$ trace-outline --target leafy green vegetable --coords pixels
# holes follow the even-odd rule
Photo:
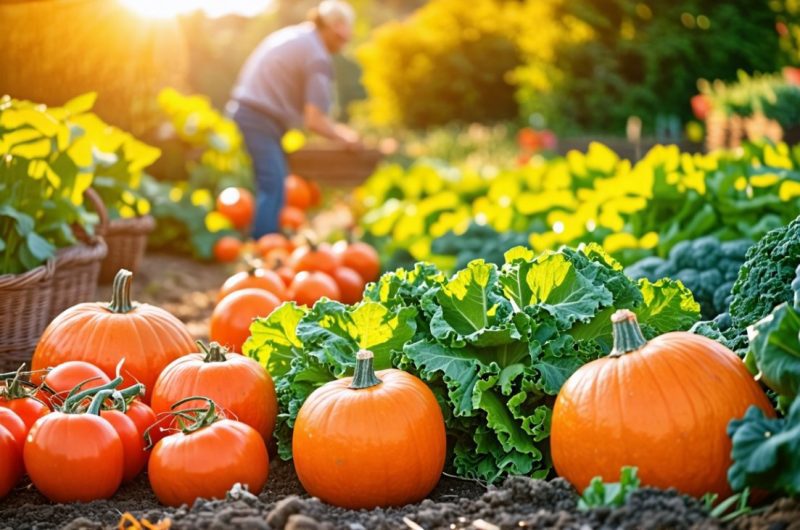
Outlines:
[[[637,467],[623,466],[620,471],[620,481],[615,483],[603,483],[603,477],[595,477],[591,480],[590,484],[584,491],[578,503],[579,510],[587,510],[591,508],[604,507],[619,507],[625,504],[630,494],[640,488],[640,480],[637,475]]]
[[[548,439],[553,400],[566,379],[581,365],[611,351],[610,315],[615,308],[629,308],[640,312],[644,329],[649,336],[690,326],[700,312],[689,291],[672,281],[638,285],[625,276],[620,265],[594,244],[577,250],[567,248],[538,255],[525,248],[510,249],[501,268],[477,259],[449,278],[432,265],[419,263],[413,269],[384,274],[379,281],[368,286],[362,303],[349,307],[333,302],[318,302],[311,311],[286,304],[267,318],[256,320],[243,351],[265,364],[275,380],[281,409],[276,436],[282,458],[291,457],[291,428],[298,409],[314,387],[351,372],[358,347],[369,347],[376,353],[376,365],[403,368],[428,383],[440,403],[453,449],[449,465],[457,474],[493,481],[505,474],[524,474],[544,478],[550,471]]]
[[[748,250],[745,263],[741,267],[738,277],[732,289],[733,297],[730,308],[732,327],[724,333],[735,350],[743,350],[746,346],[746,328],[764,318],[779,304],[793,302],[794,292],[791,287],[791,283],[795,276],[795,271],[800,262],[800,216],[787,225],[770,232]]]
[[[732,453],[733,463],[728,472],[728,480],[734,490],[741,490],[747,486],[794,496],[800,494],[800,398],[795,398],[785,417],[778,419],[768,417],[757,407],[751,406],[742,419],[734,420],[730,422],[727,430],[733,445]]]
[[[700,303],[702,318],[710,319],[728,310],[733,284],[737,278],[739,269],[745,260],[745,255],[752,242],[748,240],[721,241],[712,235],[689,241],[681,241],[672,248],[667,259],[648,257],[626,268],[626,273],[634,279],[645,278],[654,281],[665,277],[680,281],[691,290],[696,300]]]

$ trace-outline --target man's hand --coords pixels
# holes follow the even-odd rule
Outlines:
[[[343,124],[335,122],[313,105],[307,104],[305,108],[305,124],[308,129],[322,136],[339,143],[344,148],[348,150],[355,151],[364,149],[359,134],[354,130]]]

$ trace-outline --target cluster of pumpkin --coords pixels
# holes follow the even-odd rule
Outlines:
[[[22,373],[4,374],[0,388],[0,497],[5,496],[26,471],[36,489],[54,502],[88,501],[111,497],[122,483],[133,480],[146,466],[151,487],[161,503],[174,506],[193,503],[197,498],[221,498],[238,482],[257,494],[267,481],[269,469],[267,445],[275,424],[277,403],[273,381],[266,369],[254,360],[226,350],[215,342],[198,354],[185,325],[164,309],[131,301],[131,272],[122,270],[115,279],[111,303],[83,303],[67,309],[49,325],[35,350],[29,382],[21,378]],[[371,351],[360,351],[354,377],[334,381],[314,391],[300,411],[295,427],[294,460],[300,481],[309,493],[335,505],[351,508],[399,505],[420,500],[435,487],[444,465],[446,442],[443,416],[434,395],[422,381],[400,370],[373,371]],[[406,420],[397,422],[397,402],[402,402]]]
[[[285,203],[279,215],[280,229],[286,232],[295,233],[308,225],[307,210],[320,206],[322,199],[322,195],[319,187],[315,182],[306,180],[296,175],[289,175],[285,182]],[[223,190],[216,199],[216,211],[226,217],[237,230],[244,231],[250,227],[253,221],[255,210],[255,201],[251,192],[244,188],[231,187]],[[220,238],[215,244],[213,249],[214,257],[220,262],[231,262],[236,260],[241,254],[245,245],[240,238],[228,235]]]
[[[242,345],[249,335],[249,328],[254,318],[267,316],[284,301],[294,301],[301,305],[313,306],[316,301],[324,297],[352,305],[361,300],[366,283],[378,279],[380,272],[379,256],[373,247],[363,242],[349,242],[342,240],[331,245],[327,243],[313,244],[306,238],[298,245],[282,234],[268,234],[260,238],[255,245],[255,252],[261,259],[257,261],[248,260],[248,269],[233,275],[225,281],[219,292],[217,303],[210,320],[210,338],[236,352],[241,352]]]

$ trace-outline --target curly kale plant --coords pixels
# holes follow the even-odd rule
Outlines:
[[[682,241],[672,248],[667,259],[648,257],[626,268],[626,274],[635,279],[646,278],[652,281],[667,277],[675,280],[679,280],[690,290],[701,307],[701,314],[704,319],[711,319],[727,311],[731,298],[731,290],[738,276],[739,269],[744,262],[746,253],[753,243],[746,239],[723,242],[712,236],[708,236],[689,241]]]

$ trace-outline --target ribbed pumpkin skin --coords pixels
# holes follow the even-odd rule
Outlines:
[[[330,382],[316,390],[301,407],[294,426],[293,443],[293,459],[298,478],[307,492],[332,505],[353,509],[372,508],[379,506],[398,506],[422,500],[437,484],[444,466],[446,442],[443,418],[435,397],[422,381],[400,370],[390,369],[376,373],[383,383],[374,387],[356,390],[348,388],[350,377]]]
[[[551,428],[551,450],[555,470],[581,492],[598,474],[608,481],[617,481],[622,466],[636,466],[642,483],[663,488],[672,487],[696,497],[712,491],[724,498],[731,494],[726,476],[730,463],[731,442],[726,433],[727,424],[732,419],[742,417],[749,405],[756,405],[774,417],[774,411],[767,398],[739,358],[732,352],[715,341],[686,332],[673,332],[654,338],[640,349],[618,357],[606,357],[587,364],[574,373],[561,389],[554,407]]]
[[[240,421],[252,427],[261,434],[265,441],[271,437],[275,424],[277,412],[277,400],[273,381],[266,369],[254,360],[236,353],[225,353],[226,362],[204,362],[204,354],[194,353],[177,359],[164,369],[155,384],[151,405],[154,412],[158,414],[169,411],[172,405],[182,399],[193,396],[203,396],[209,398],[232,419]],[[201,401],[191,401],[178,408],[185,409],[203,405]]]
[[[65,310],[49,324],[38,344],[32,360],[32,370],[39,370],[73,360],[86,361],[99,367],[112,379],[115,375],[115,368],[121,359],[125,359],[121,375],[125,378],[121,388],[140,382],[145,385],[146,393],[144,401],[149,404],[152,387],[161,371],[174,359],[191,352],[195,349],[191,335],[184,324],[165,310],[148,304],[138,304],[128,313],[115,313],[107,309],[107,303],[82,303]]]

